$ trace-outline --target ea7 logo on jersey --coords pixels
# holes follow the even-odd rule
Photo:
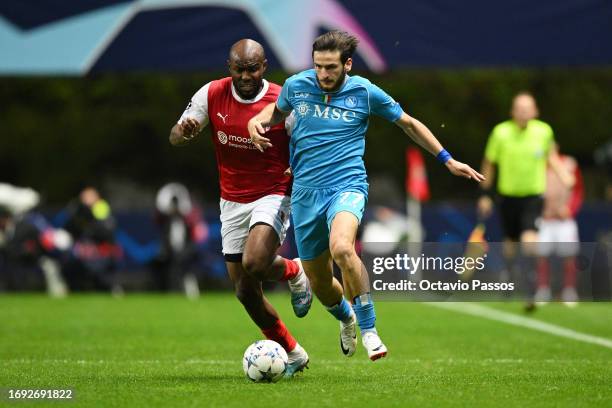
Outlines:
[[[353,122],[356,117],[356,113],[353,111],[349,111],[338,108],[326,106],[323,110],[319,104],[314,104],[314,110],[313,117],[317,117],[325,119],[338,120],[342,119],[345,122]]]

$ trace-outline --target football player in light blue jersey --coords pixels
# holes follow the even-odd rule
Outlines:
[[[292,197],[292,214],[297,247],[304,268],[316,295],[334,317],[340,321],[341,349],[346,356],[354,355],[356,347],[356,322],[360,327],[362,343],[372,361],[387,355],[387,349],[380,339],[375,327],[376,318],[367,273],[355,250],[356,233],[366,205],[368,189],[367,177],[363,159],[369,116],[375,114],[395,123],[413,140],[436,157],[455,175],[481,181],[485,178],[469,166],[453,159],[426,126],[403,111],[399,104],[383,91],[365,78],[347,75],[352,66],[352,57],[357,45],[357,39],[344,32],[332,31],[318,37],[313,44],[314,69],[304,71],[287,79],[275,104],[270,104],[249,121],[248,127],[252,141],[262,152],[272,144],[265,136],[265,128],[281,122],[293,110],[294,118],[290,147],[290,163],[294,177]],[[332,258],[341,269],[347,297],[352,305],[344,298],[343,287],[332,275]]]

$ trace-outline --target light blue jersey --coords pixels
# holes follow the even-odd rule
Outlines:
[[[290,163],[293,171],[295,187],[320,188],[327,188],[349,183],[368,183],[363,158],[365,147],[365,136],[368,126],[370,114],[375,114],[393,122],[399,119],[402,113],[400,105],[381,89],[366,79],[358,76],[348,76],[340,89],[332,93],[326,93],[320,89],[316,76],[315,69],[310,69],[297,74],[286,80],[277,101],[277,107],[284,112],[294,111],[295,123],[292,132],[290,147]]]
[[[293,76],[286,81],[277,100],[277,107],[284,112],[293,111],[294,120],[290,145],[290,162],[294,177],[292,196],[292,215],[297,248],[300,258],[306,260],[315,259],[329,247],[329,234],[334,217],[340,212],[351,212],[360,223],[367,202],[368,184],[363,158],[365,147],[365,138],[370,114],[376,114],[390,121],[397,121],[402,113],[401,107],[386,93],[366,79],[356,76],[348,76],[340,89],[332,93],[326,93],[320,89],[314,70],[307,70]]]

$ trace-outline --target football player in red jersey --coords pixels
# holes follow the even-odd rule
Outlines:
[[[193,140],[206,125],[210,126],[217,159],[221,190],[220,209],[222,244],[228,272],[234,284],[236,295],[250,316],[266,337],[281,344],[288,353],[289,361],[286,375],[290,376],[307,366],[308,355],[292,336],[273,307],[263,294],[261,282],[265,280],[286,280],[289,284],[294,312],[299,317],[305,316],[312,302],[311,288],[299,260],[288,260],[276,254],[277,249],[284,240],[290,217],[291,177],[283,173],[289,166],[289,139],[286,128],[290,127],[289,121],[270,128],[266,135],[275,145],[263,156],[252,143],[247,128],[247,121],[267,105],[277,99],[281,87],[262,78],[267,66],[263,47],[254,40],[242,39],[231,47],[228,62],[230,77],[209,82],[196,92],[183,114],[170,133],[170,144],[177,146],[186,144]]]

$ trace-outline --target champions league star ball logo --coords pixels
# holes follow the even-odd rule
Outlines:
[[[305,102],[301,102],[296,105],[295,109],[299,115],[303,117],[306,116],[309,110],[309,105]]]
[[[226,144],[228,140],[228,136],[222,131],[218,131],[217,134],[219,142],[225,145]]]
[[[312,66],[311,46],[315,35],[322,25],[327,28],[359,34],[360,45],[357,52],[368,68],[375,72],[383,72],[386,68],[386,63],[381,53],[364,28],[351,13],[350,9],[339,0],[310,0],[306,9],[300,1],[238,0],[192,0],[188,1],[164,0],[123,1],[67,2],[63,7],[72,13],[49,13],[51,18],[47,24],[35,24],[32,28],[24,29],[6,16],[5,10],[18,9],[14,7],[4,7],[0,24],[0,43],[2,47],[2,57],[0,61],[0,73],[5,74],[37,72],[46,73],[85,74],[102,58],[111,70],[122,64],[121,58],[112,57],[105,58],[107,51],[113,49],[114,42],[132,36],[124,31],[131,26],[132,21],[140,18],[142,14],[162,12],[190,7],[220,7],[230,10],[239,10],[252,21],[256,21],[260,33],[273,50],[283,50],[275,55],[286,71],[296,72]],[[65,47],[65,38],[78,38],[78,46]],[[214,40],[197,44],[203,49],[213,44]],[[287,23],[287,16],[300,16]],[[95,3],[87,6],[80,7],[80,3]],[[63,58],[49,58],[59,53]],[[146,63],[137,68],[146,68]]]

